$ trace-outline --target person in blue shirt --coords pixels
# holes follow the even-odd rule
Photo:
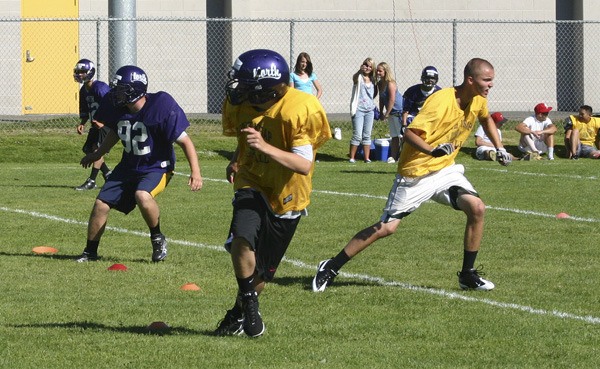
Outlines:
[[[313,86],[316,91],[316,97],[320,99],[323,91],[321,84],[313,70],[313,65],[310,56],[305,52],[301,52],[298,56],[293,73],[290,74],[289,86],[310,94],[313,94]]]

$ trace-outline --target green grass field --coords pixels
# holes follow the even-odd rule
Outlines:
[[[189,130],[199,151],[205,184],[201,192],[191,193],[187,187],[187,162],[180,160],[176,175],[160,198],[162,229],[170,241],[168,261],[152,264],[148,232],[138,210],[127,216],[113,211],[99,250],[102,261],[81,265],[72,261],[85,247],[87,220],[97,191],[74,192],[90,172],[78,166],[83,139],[70,130],[4,132],[0,137],[0,260],[2,295],[0,299],[0,368],[435,368],[595,368],[600,357],[600,264],[598,260],[598,161],[564,159],[561,134],[557,134],[557,161],[517,161],[508,167],[472,159],[472,141],[457,158],[488,207],[483,245],[477,261],[497,287],[491,292],[466,292],[459,290],[456,274],[462,262],[463,213],[429,202],[405,220],[395,235],[379,241],[347,264],[333,286],[317,295],[309,287],[318,261],[334,256],[356,232],[379,219],[396,167],[382,162],[348,164],[346,154],[350,132],[346,127],[343,140],[328,142],[319,155],[314,177],[314,191],[308,217],[303,219],[276,277],[261,296],[261,311],[268,331],[261,339],[210,336],[217,323],[231,306],[237,289],[228,254],[221,248],[230,222],[232,189],[224,179],[224,170],[235,144],[233,139],[221,137],[218,130]],[[164,321],[173,328],[167,335],[150,335],[145,327],[153,321]],[[505,140],[513,152],[517,137],[510,122],[505,127]],[[44,245],[59,249],[55,255],[35,255],[31,248]],[[111,168],[120,159],[119,146],[106,158]],[[128,266],[125,272],[106,270],[116,262]],[[201,291],[180,291],[185,283],[196,283]],[[560,211],[571,215],[570,219],[555,219]]]

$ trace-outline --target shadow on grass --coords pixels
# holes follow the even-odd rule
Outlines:
[[[215,153],[224,158],[228,160],[231,160],[233,156],[233,152],[232,151],[224,150],[214,150]]]
[[[195,330],[183,327],[172,327],[159,331],[153,332],[146,326],[114,326],[98,323],[83,321],[84,322],[38,323],[11,325],[7,325],[8,327],[19,328],[44,328],[42,329],[53,328],[68,329],[103,332],[130,333],[136,334],[155,335],[213,335],[213,331],[201,330]]]
[[[27,185],[16,183],[14,184],[6,184],[0,185],[0,187],[8,187],[29,188],[61,188],[73,190],[77,186],[71,185],[55,185],[45,184]],[[77,191],[78,192],[84,192],[82,191]],[[76,193],[76,191],[72,191],[75,193]],[[99,191],[99,186],[98,189]]]
[[[309,277],[283,277],[279,278],[275,277],[273,281],[268,283],[276,284],[282,286],[297,286],[305,290],[312,290],[312,282],[313,276]],[[356,280],[336,279],[332,286],[336,288],[340,287],[359,286],[378,286],[378,284],[373,282]]]
[[[73,260],[73,261],[81,255],[80,253],[76,254],[55,254],[47,253],[43,254],[29,253],[17,253],[1,252],[0,250],[0,256],[32,257],[49,259],[62,260]],[[121,263],[126,262],[148,264],[158,264],[151,261],[150,257],[146,258],[125,259],[121,258],[111,257],[103,257],[101,254],[96,262],[107,262]],[[93,264],[94,262],[87,262]]]
[[[340,173],[353,174],[380,174],[391,175],[395,175],[395,169],[393,172],[392,170],[388,171],[383,171],[363,170],[340,170]]]

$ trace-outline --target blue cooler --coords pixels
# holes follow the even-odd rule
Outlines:
[[[375,146],[375,151],[372,156],[373,161],[374,160],[383,161],[387,161],[389,154],[390,139],[377,139],[373,141]]]

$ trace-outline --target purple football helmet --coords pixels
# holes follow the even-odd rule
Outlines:
[[[438,80],[438,70],[433,66],[426,66],[422,71],[421,80],[424,86],[427,90],[430,90],[437,84]]]
[[[81,83],[87,82],[92,80],[95,75],[96,70],[93,62],[87,59],[81,59],[75,64],[73,76],[76,82]]]
[[[124,106],[130,103],[134,103],[147,94],[148,79],[146,73],[139,67],[131,65],[121,67],[117,70],[111,84],[111,95],[114,106]]]
[[[231,104],[238,105],[247,100],[252,104],[258,105],[279,97],[273,87],[282,83],[288,84],[290,74],[288,65],[284,57],[275,51],[264,49],[257,49],[248,51],[240,55],[235,61],[228,75],[229,79],[225,87],[227,96]]]

